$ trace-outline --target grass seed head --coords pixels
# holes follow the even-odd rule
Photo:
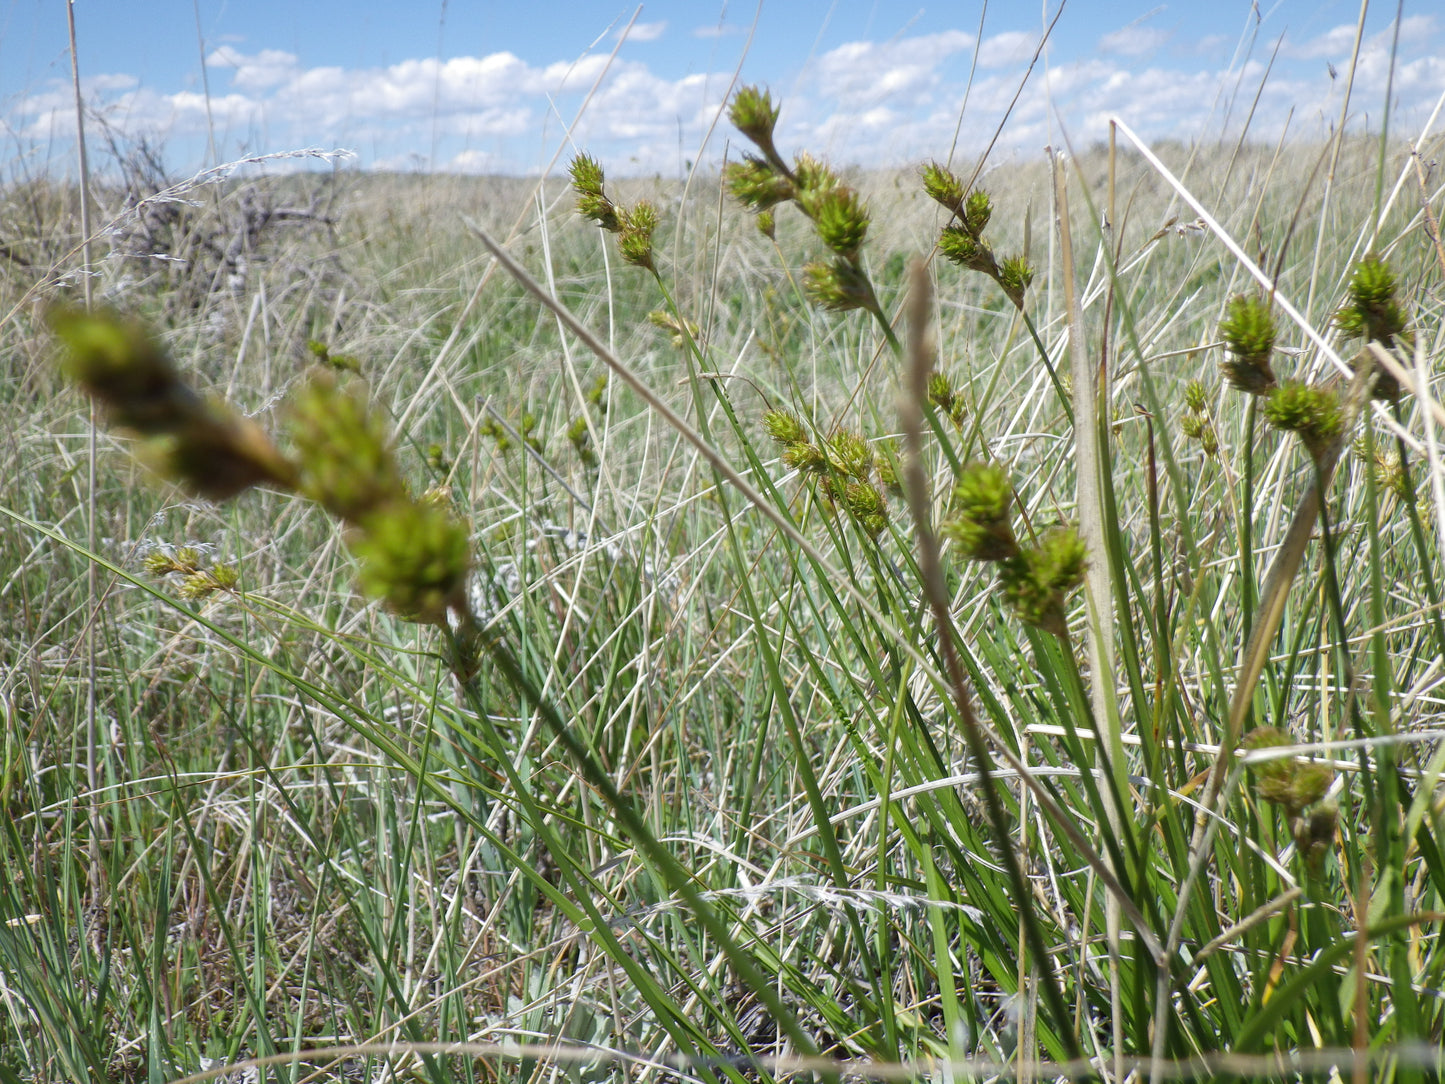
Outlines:
[[[1294,381],[1287,381],[1273,390],[1265,404],[1264,413],[1267,422],[1274,428],[1295,433],[1317,462],[1333,439],[1339,435],[1344,426],[1344,409],[1336,389]]]
[[[114,425],[141,440],[137,455],[155,471],[195,495],[215,501],[226,500],[257,484],[270,484],[288,489],[295,481],[295,466],[282,456],[258,424],[222,402],[199,395],[180,375],[163,349],[140,322],[105,310],[88,313],[81,309],[57,307],[46,318],[65,349],[62,366],[87,394],[99,402]]]
[[[1067,595],[1082,585],[1087,563],[1087,550],[1082,539],[1073,527],[1063,526],[1044,534],[1035,546],[1002,563],[1000,567],[1000,582],[1006,602],[1023,621],[1059,636],[1066,635],[1065,606]]]
[[[619,248],[624,260],[631,264],[653,270],[653,235],[658,223],[657,209],[651,202],[644,200],[639,202],[625,214],[619,240]]]
[[[953,490],[954,515],[941,527],[944,535],[954,541],[962,557],[979,561],[1003,561],[1017,556],[1019,549],[1012,529],[1010,515],[1013,499],[1013,492],[1007,469],[1000,464],[973,462],[964,465]]]
[[[968,196],[963,206],[962,217],[965,228],[976,237],[980,237],[990,221],[993,211],[991,199],[986,191],[974,190]]]
[[[866,481],[848,481],[843,488],[843,503],[850,514],[870,538],[876,538],[888,525],[888,508],[886,498],[876,486]]]
[[[927,162],[919,169],[925,193],[952,213],[959,213],[962,208],[965,194],[963,185],[957,176],[937,162]]]
[[[800,419],[792,413],[779,410],[769,410],[763,417],[764,425],[770,437],[778,444],[788,446],[806,441],[807,433]]]
[[[464,605],[466,579],[471,567],[470,543],[466,529],[442,506],[404,499],[371,514],[349,546],[360,563],[358,583],[365,595],[381,600],[387,609],[404,619],[420,623],[444,624],[448,608]]]
[[[343,387],[331,373],[318,370],[291,401],[288,428],[301,462],[300,492],[348,523],[358,524],[380,509],[410,499],[393,456],[385,423],[369,404],[363,384],[354,381]]]
[[[857,262],[838,256],[830,263],[816,262],[805,265],[803,291],[810,301],[829,311],[838,312],[872,308],[873,294],[866,276]]]
[[[822,190],[816,197],[805,196],[808,211],[815,223],[819,236],[827,247],[840,256],[850,259],[855,258],[866,236],[870,222],[867,209],[853,189],[843,186]]]
[[[750,84],[739,89],[729,109],[729,119],[738,130],[770,157],[777,156],[774,144],[774,133],[781,107],[773,103],[769,91]]]
[[[1274,318],[1269,306],[1263,299],[1253,295],[1236,295],[1228,304],[1219,332],[1231,357],[1220,364],[1227,383],[1250,394],[1267,395],[1278,383],[1269,363],[1277,335]]]
[[[871,476],[874,463],[874,452],[862,435],[845,430],[838,433],[829,441],[828,448],[831,465],[838,472],[861,482],[866,482]]]
[[[743,205],[757,212],[764,212],[781,203],[796,197],[797,191],[792,181],[765,160],[749,155],[740,162],[730,163],[724,170],[724,182],[730,194]]]

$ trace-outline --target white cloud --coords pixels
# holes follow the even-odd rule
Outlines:
[[[824,54],[805,71],[802,83],[819,97],[836,102],[846,108],[865,108],[887,100],[925,100],[940,80],[939,68],[950,58],[971,48],[974,36],[961,31],[946,31],[941,33],[880,43],[863,41],[846,43]]]
[[[742,34],[746,28],[735,24],[718,23],[695,26],[691,32],[691,36],[702,39],[718,38]]]
[[[633,42],[650,42],[658,40],[663,37],[668,25],[667,21],[659,21],[646,23],[635,23],[626,34],[626,40]],[[617,36],[621,37],[622,31],[619,31]]]
[[[1171,36],[1168,31],[1132,24],[1101,36],[1098,46],[1100,53],[1125,56],[1139,56],[1156,51],[1166,43]]]
[[[169,94],[122,73],[89,77],[84,92],[114,129],[200,152],[210,122],[225,155],[300,146],[353,146],[362,152],[364,165],[410,169],[435,167],[463,172],[526,171],[542,165],[565,139],[597,155],[612,172],[675,171],[684,158],[715,162],[731,133],[724,119],[710,148],[699,151],[702,139],[724,109],[729,72],[666,77],[641,61],[597,55],[537,65],[505,51],[482,56],[409,59],[369,68],[310,67],[290,52],[225,44],[212,51],[211,107],[192,86]],[[850,41],[812,59],[783,94],[779,144],[785,156],[806,149],[844,164],[892,165],[942,154],[952,141],[972,60],[978,59],[962,125],[963,150],[981,150],[1009,109],[1038,37],[1017,31],[984,38],[957,30],[880,42]],[[1077,146],[1101,139],[1109,116],[1117,113],[1148,138],[1216,138],[1227,114],[1237,126],[1265,74],[1261,62],[1228,68],[1226,42],[1209,43],[1226,54],[1207,60],[1180,60],[1177,42],[1168,63],[1141,64],[1135,57],[1164,45],[1164,32],[1135,26],[1107,35],[1095,55],[1036,69],[1003,128],[1000,152],[1058,142],[1060,124]],[[1313,136],[1339,116],[1340,87],[1330,81],[1319,59],[1338,47],[1340,32],[1333,29],[1281,56],[1263,87],[1252,123],[1255,136],[1271,139],[1286,127]],[[1437,19],[1418,16],[1402,25],[1401,48],[1392,70],[1401,131],[1445,93],[1445,57],[1429,44],[1438,34]],[[74,119],[67,83],[58,81],[11,105],[14,129],[33,139],[67,138]],[[1367,37],[1355,76],[1354,114],[1377,114],[1391,73],[1391,34]],[[601,83],[575,127],[564,133],[578,104],[601,76]]]
[[[1030,33],[1012,31],[999,33],[984,40],[980,45],[978,51],[978,66],[985,69],[1026,65],[1032,58],[1037,47],[1038,37]]]

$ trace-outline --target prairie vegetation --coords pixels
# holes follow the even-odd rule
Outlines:
[[[82,314],[77,193],[57,183],[10,184],[0,197],[5,426],[0,444],[0,1080],[169,1080],[256,1056],[280,1080],[760,1080],[889,1070],[945,1079],[1436,1079],[1445,1017],[1440,783],[1442,467],[1428,389],[1442,347],[1439,143],[1168,148],[1179,189],[1126,141],[1066,162],[1008,160],[853,176],[772,145],[767,100],[744,90],[732,111],[756,158],[720,177],[609,182],[606,162],[576,161],[571,183],[317,172],[232,178],[149,204],[141,188],[96,186],[111,245],[91,279],[102,317]],[[497,262],[491,237],[596,338],[600,354]]]

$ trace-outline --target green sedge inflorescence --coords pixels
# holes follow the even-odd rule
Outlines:
[[[791,201],[811,222],[830,257],[808,263],[804,268],[803,290],[811,302],[831,312],[865,310],[881,320],[885,318],[862,262],[862,251],[871,221],[868,208],[857,191],[844,183],[827,164],[803,152],[789,165],[775,147],[775,130],[780,111],[767,91],[749,85],[736,93],[728,115],[735,126],[758,150],[725,168],[724,180],[733,198],[757,214],[758,228],[771,239],[775,237],[775,207]]]
[[[1020,545],[1012,527],[1013,487],[1006,467],[996,462],[973,462],[963,465],[953,489],[953,513],[942,525],[942,534],[954,542],[961,558],[997,564],[999,589],[1005,604],[1027,623],[1062,637],[1067,631],[1065,607],[1068,595],[1082,585],[1087,563],[1087,549],[1076,529],[1067,525],[1048,530],[1027,547]]]
[[[287,427],[295,452],[284,456],[255,422],[224,404],[202,397],[182,378],[164,350],[140,323],[109,313],[60,308],[51,312],[50,321],[65,350],[63,365],[82,390],[102,404],[114,425],[140,439],[143,455],[160,474],[198,496],[218,501],[233,498],[252,486],[265,485],[299,493],[321,505],[346,525],[348,546],[359,563],[358,582],[363,592],[406,620],[444,625],[449,611],[466,612],[465,584],[472,563],[469,533],[442,502],[412,497],[396,462],[385,424],[371,407],[354,367],[322,347],[311,351],[321,362],[288,404]],[[152,555],[144,567],[153,576],[181,576],[181,593],[193,601],[236,586],[240,575],[228,564],[203,565],[193,548]]]
[[[1017,254],[999,258],[983,234],[994,212],[989,194],[979,188],[969,191],[958,177],[940,163],[930,162],[920,168],[924,192],[951,213],[952,219],[942,229],[937,242],[939,250],[950,262],[985,275],[995,281],[1016,308],[1022,309],[1025,293],[1032,281],[1034,272],[1026,258]]]
[[[1235,388],[1263,399],[1263,416],[1273,428],[1295,434],[1318,465],[1343,432],[1346,417],[1339,390],[1334,386],[1307,383],[1296,379],[1279,380],[1270,365],[1277,338],[1277,329],[1270,302],[1256,295],[1241,295],[1231,298],[1219,330],[1228,355],[1220,364],[1225,381]]]
[[[1300,853],[1311,867],[1317,867],[1333,843],[1338,820],[1338,807],[1335,802],[1325,800],[1334,779],[1334,771],[1325,764],[1301,761],[1291,756],[1258,761],[1251,769],[1254,793],[1262,800],[1281,807],[1285,814]],[[1255,729],[1245,736],[1241,747],[1247,752],[1289,747],[1296,743],[1291,736],[1277,727],[1263,726]]]
[[[815,483],[826,498],[844,509],[870,538],[875,538],[886,529],[889,519],[887,500],[881,487],[897,480],[890,465],[886,474],[874,449],[860,433],[841,430],[828,438],[815,440],[799,417],[786,411],[773,410],[764,415],[764,426],[769,436],[783,449],[782,458],[785,465],[796,470]]]

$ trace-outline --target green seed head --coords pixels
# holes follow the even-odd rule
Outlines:
[[[947,375],[935,370],[929,374],[927,389],[927,395],[930,402],[941,409],[948,410],[952,405],[954,393]]]
[[[1264,413],[1266,420],[1274,428],[1295,433],[1317,461],[1331,443],[1342,431],[1344,424],[1344,411],[1337,390],[1295,381],[1287,381],[1273,390],[1265,404]]]
[[[799,192],[797,197],[801,200],[808,198],[811,193],[815,199],[818,194],[840,185],[838,177],[825,163],[805,152],[798,155],[795,160],[794,174]]]
[[[761,213],[797,195],[792,182],[765,160],[752,156],[746,156],[743,161],[728,164],[724,172],[724,180],[730,194],[745,206]]]
[[[1024,296],[1034,276],[1033,268],[1024,257],[1017,255],[1005,258],[998,270],[998,283],[1012,302],[1018,308],[1022,308]]]
[[[787,447],[782,456],[784,465],[807,474],[822,475],[826,474],[829,468],[828,458],[820,447],[808,441],[800,441]]]
[[[848,511],[869,537],[875,538],[886,528],[888,520],[888,509],[886,500],[877,487],[867,481],[849,481],[843,488],[843,502]]]
[[[1013,493],[1007,470],[1001,464],[973,462],[963,467],[953,491],[954,515],[943,524],[942,532],[955,542],[961,556],[977,561],[999,561],[1014,557],[1019,552],[1010,521]]]
[[[46,318],[64,348],[63,367],[88,395],[100,403],[113,424],[142,440],[137,453],[161,474],[193,494],[215,501],[225,500],[254,485],[270,483],[285,488],[294,484],[295,466],[281,456],[259,425],[221,402],[199,395],[180,375],[165,352],[140,323],[106,310],[91,312],[58,306]]]
[[[1225,380],[1236,388],[1258,396],[1268,394],[1278,383],[1269,364],[1276,337],[1276,327],[1269,305],[1262,299],[1253,295],[1238,295],[1229,301],[1219,332],[1232,356],[1221,364]]]
[[[1184,397],[1186,408],[1193,413],[1203,413],[1207,405],[1207,392],[1201,380],[1193,379],[1186,384],[1184,391]]]
[[[872,449],[864,438],[858,433],[843,431],[833,437],[828,444],[829,457],[833,469],[860,482],[866,482],[872,474],[874,462],[874,455]]]
[[[801,421],[797,416],[789,412],[777,410],[770,410],[763,416],[764,425],[770,437],[778,444],[785,446],[807,441],[807,434]]]
[[[951,212],[957,213],[961,209],[964,199],[964,188],[959,178],[937,162],[928,162],[919,169],[926,194]]]
[[[444,624],[448,607],[464,605],[466,579],[472,564],[467,530],[443,506],[407,500],[399,501],[370,515],[350,547],[360,563],[358,582],[365,595],[381,600],[389,610],[406,620],[422,623]]]
[[[776,231],[774,215],[771,210],[760,211],[757,216],[756,221],[758,230],[765,236],[774,241],[776,240]]]
[[[330,372],[317,371],[290,403],[288,428],[301,464],[300,491],[336,516],[352,524],[359,523],[377,510],[409,498],[393,456],[384,420],[369,407],[364,386],[358,382],[342,387]]]
[[[957,265],[993,276],[997,274],[997,266],[991,250],[985,241],[978,240],[962,225],[954,224],[944,228],[939,237],[939,249],[946,258]]]
[[[839,257],[830,263],[812,262],[804,268],[804,292],[810,301],[829,311],[840,312],[869,307],[873,304],[873,295],[865,274],[857,263],[844,257]]]
[[[869,225],[868,211],[853,189],[843,186],[823,190],[816,195],[805,194],[805,208],[813,218],[820,237],[828,248],[840,256],[850,259],[855,258],[865,238]]]
[[[1333,780],[1333,771],[1324,764],[1302,762],[1284,757],[1252,765],[1256,793],[1263,800],[1283,806],[1291,819],[1300,816],[1304,809],[1323,799]],[[1259,727],[1247,734],[1241,744],[1246,751],[1285,747],[1295,744],[1294,739],[1282,730],[1272,727]]]
[[[967,196],[962,214],[964,227],[976,237],[981,236],[991,218],[993,211],[990,196],[984,190],[975,190]]]
[[[569,172],[574,190],[580,195],[589,194],[601,195],[605,176],[598,160],[584,153],[576,155],[569,168]]]
[[[1066,596],[1082,584],[1087,562],[1087,551],[1082,539],[1072,527],[1060,527],[1040,537],[1037,546],[1003,562],[1000,568],[1000,582],[1005,600],[1018,616],[1027,623],[1060,636],[1066,634],[1065,606]]]
[[[735,96],[729,110],[729,119],[740,132],[766,153],[772,151],[774,132],[781,108],[773,104],[769,91],[750,85],[741,88]]]
[[[655,206],[647,200],[640,201],[626,214],[619,240],[619,248],[625,262],[653,270],[653,233],[658,223],[658,216]]]
[[[1395,337],[1405,330],[1406,323],[1405,315],[1396,297],[1397,279],[1391,268],[1377,255],[1372,253],[1361,260],[1357,265],[1349,287],[1349,302],[1344,311],[1354,313],[1360,334],[1389,346]]]

